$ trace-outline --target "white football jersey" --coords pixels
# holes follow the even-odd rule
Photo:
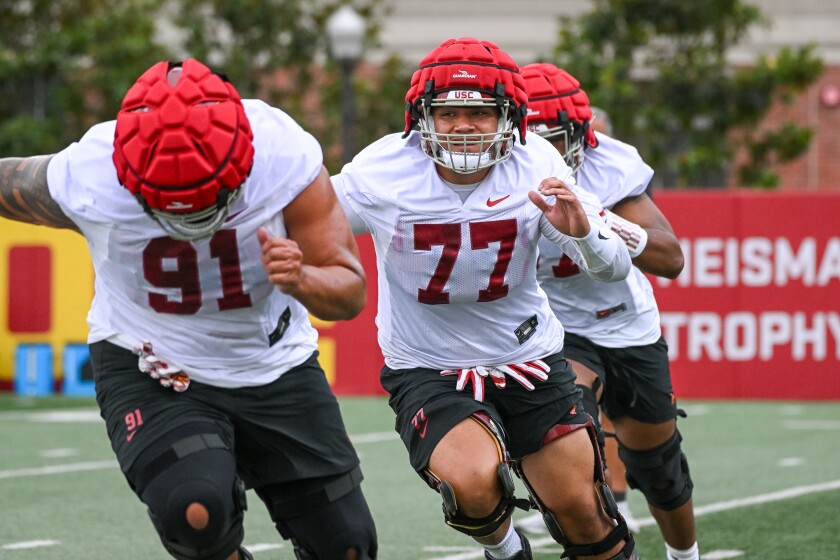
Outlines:
[[[282,210],[313,181],[322,168],[322,151],[317,141],[283,112],[254,99],[242,101],[253,130],[255,157],[252,170],[223,227],[209,237],[193,241],[179,241],[166,236],[160,226],[145,213],[136,199],[118,181],[112,159],[115,121],[96,125],[80,140],[56,155],[48,166],[48,184],[52,196],[85,235],[95,268],[95,295],[88,316],[89,342],[108,340],[130,350],[150,340],[156,355],[186,372],[193,380],[221,387],[240,387],[267,384],[308,358],[317,347],[317,333],[311,325],[306,307],[271,284],[261,263],[261,250],[256,231],[264,225],[273,236],[286,235]]]
[[[541,285],[548,295],[553,309],[568,332],[587,337],[597,344],[607,347],[627,347],[653,343],[660,337],[660,318],[652,287],[644,273],[634,266],[625,280],[611,283],[599,282],[582,273],[578,266],[554,244],[542,241],[539,246],[540,252],[538,276]],[[654,171],[645,163],[634,147],[608,136],[596,132],[599,145],[595,148],[587,148],[584,161],[576,176],[579,187],[597,196],[604,207],[608,208],[624,198],[644,193]]]
[[[563,329],[536,280],[537,244],[542,234],[550,237],[564,251],[572,254],[579,266],[586,266],[576,242],[554,229],[527,196],[546,177],[558,177],[572,184],[571,171],[550,143],[539,137],[530,137],[525,146],[517,144],[510,159],[495,166],[463,203],[456,192],[440,179],[434,163],[421,152],[419,133],[413,132],[406,140],[394,133],[367,147],[333,179],[333,185],[356,233],[371,232],[377,255],[379,300],[377,320],[379,343],[388,366],[395,369],[421,367],[444,369],[515,363],[543,357],[562,349]],[[600,207],[593,196],[580,193],[594,227],[587,239],[606,233],[597,226]],[[621,261],[624,248],[607,229],[609,240],[596,242],[608,248],[609,259]]]

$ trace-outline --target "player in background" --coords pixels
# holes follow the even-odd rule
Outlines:
[[[592,118],[590,122],[590,127],[594,132],[613,137],[614,135],[611,119],[606,111],[596,106],[590,106],[592,113]]]
[[[88,317],[90,350],[96,385],[96,397],[116,456],[130,487],[144,503],[165,550],[180,560],[252,559],[242,544],[246,488],[253,488],[266,506],[280,534],[293,543],[297,559],[375,559],[378,546],[374,524],[361,488],[359,461],[344,428],[338,405],[317,359],[317,333],[310,323],[308,313],[329,321],[354,318],[365,304],[366,282],[354,238],[332,188],[319,144],[286,114],[257,100],[241,100],[231,83],[192,58],[181,63],[159,62],[146,71],[127,92],[116,120],[95,125],[78,141],[55,155],[0,159],[0,217],[79,232],[87,239],[95,270],[95,295]],[[109,551],[111,556],[131,557],[130,551]]]
[[[666,342],[661,334],[659,312],[650,283],[643,272],[675,279],[684,265],[680,246],[667,219],[644,192],[653,174],[633,147],[591,129],[592,113],[587,96],[573,76],[551,64],[539,63],[526,66],[522,71],[528,93],[529,130],[549,140],[574,170],[579,187],[599,197],[608,225],[622,238],[635,266],[624,281],[609,284],[594,282],[579,271],[577,265],[553,245],[541,242],[538,276],[555,312],[566,327],[565,350],[584,395],[584,409],[597,418],[600,404],[612,423],[629,486],[641,490],[664,538],[668,560],[699,560],[692,501],[692,483],[676,423],[678,411],[672,388]]]
[[[631,512],[627,498],[627,492],[626,469],[619,456],[617,443],[614,436],[614,428],[609,418],[605,415],[601,415],[600,418],[605,436],[604,443],[604,457],[607,467],[607,479],[613,492],[618,507],[631,531],[637,533],[641,528],[639,522]],[[610,117],[603,109],[591,105],[592,115],[590,127],[594,132],[613,137],[614,133]],[[645,193],[650,195],[650,185],[649,183]]]
[[[629,270],[629,254],[599,214],[598,201],[575,189],[570,169],[549,142],[537,137],[524,144],[526,116],[524,84],[512,59],[492,43],[469,38],[447,40],[421,60],[406,96],[406,133],[388,135],[364,149],[332,181],[355,233],[371,233],[378,265],[378,339],[386,362],[380,377],[396,416],[396,428],[408,450],[411,466],[429,486],[441,494],[445,523],[481,543],[488,559],[532,559],[527,539],[512,527],[510,517],[515,507],[528,503],[515,497],[509,464],[523,480],[557,540],[570,558],[603,559],[635,558],[634,543],[605,483],[592,422],[583,408],[572,370],[563,357],[563,330],[536,278],[537,243],[541,237],[572,257],[581,270],[603,281],[621,281]]]

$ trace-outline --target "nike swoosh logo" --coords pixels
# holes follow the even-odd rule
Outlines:
[[[126,441],[129,442],[132,440],[136,432],[137,431],[131,431],[126,437]]]
[[[599,231],[598,234],[598,238],[601,239],[606,240],[609,238],[605,236]]]
[[[425,437],[428,424],[428,418],[426,418],[422,408],[415,414],[412,420],[412,424],[419,433],[421,439]]]
[[[245,210],[241,210],[243,211],[240,211],[228,216],[225,220],[225,222],[229,222],[230,221],[243,212]]]
[[[500,198],[496,200],[492,200],[488,198],[486,203],[488,207],[492,207],[498,204],[507,199],[510,195],[506,195],[506,196]]]

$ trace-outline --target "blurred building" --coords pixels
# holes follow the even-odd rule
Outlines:
[[[769,123],[778,118],[793,119],[812,128],[815,133],[809,152],[795,161],[779,168],[782,187],[815,190],[840,190],[840,31],[840,0],[746,0],[762,11],[769,21],[767,27],[753,27],[748,38],[729,53],[733,65],[751,64],[761,54],[773,54],[782,46],[817,45],[817,53],[827,66],[824,75],[790,107],[780,108],[769,115]],[[383,52],[395,52],[408,61],[418,61],[432,48],[447,38],[473,36],[496,42],[521,65],[549,56],[558,39],[560,14],[575,16],[592,8],[593,0],[528,0],[521,2],[506,0],[426,0],[422,3],[405,0],[392,0],[393,12],[384,23],[381,34],[383,46],[381,53],[371,53],[372,59]]]
[[[457,2],[446,0],[426,0],[422,2],[412,2],[405,0],[392,0],[393,12],[384,23],[381,35],[384,50],[397,52],[408,60],[418,60],[434,46],[450,37],[473,36],[496,42],[518,62],[525,64],[550,53],[557,40],[560,15],[574,16],[589,10],[594,3],[590,0],[526,0],[520,3],[507,0],[464,0]],[[766,29],[752,29],[749,41],[732,51],[731,57],[734,64],[743,64],[754,60],[757,54],[773,52],[783,45],[803,45],[811,42],[818,44],[820,53],[827,64],[840,65],[840,3],[836,0],[744,0],[760,9],[770,21]]]

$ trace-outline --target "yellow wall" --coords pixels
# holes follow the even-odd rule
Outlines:
[[[86,342],[88,330],[85,319],[93,296],[94,274],[86,243],[81,235],[70,231],[30,225],[0,219],[0,282],[3,288],[0,299],[0,381],[11,381],[14,375],[14,350],[18,343],[46,342],[53,346],[55,372],[58,378],[61,374],[61,350],[67,342]],[[26,298],[31,296],[25,293],[9,294],[9,255],[11,248],[15,247],[44,246],[50,248],[52,269],[50,327],[46,333],[10,333],[8,320],[9,298]]]
[[[310,315],[310,319],[315,327],[319,329],[320,333],[318,343],[319,356],[318,360],[324,371],[328,381],[331,386],[335,384],[337,373],[337,366],[336,362],[337,356],[337,343],[336,339],[325,335],[324,331],[330,328],[334,323],[331,322],[321,321]]]

